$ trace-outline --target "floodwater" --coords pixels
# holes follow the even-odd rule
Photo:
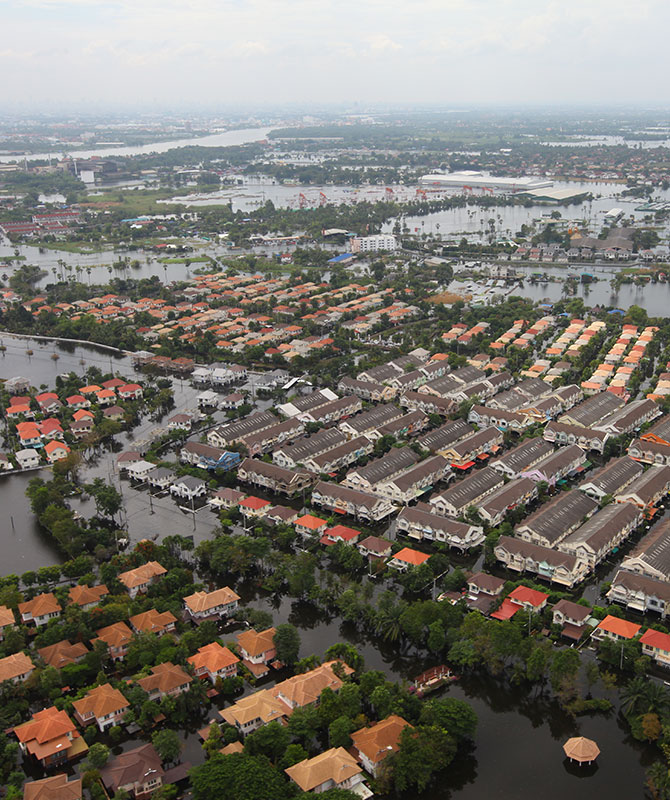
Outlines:
[[[265,139],[272,127],[262,127],[226,131],[201,137],[151,143],[145,145],[113,147],[72,151],[71,156],[79,159],[134,156],[144,154],[163,153],[176,148],[190,146],[220,147],[240,145]],[[0,163],[6,163],[20,161],[46,160],[59,157],[62,151],[62,147],[61,150],[50,153],[29,154],[25,156],[7,155],[0,156]]]
[[[512,687],[485,676],[465,678],[444,691],[471,704],[480,719],[474,747],[462,752],[437,784],[421,796],[420,800],[478,800],[483,797],[515,800],[531,786],[545,800],[561,800],[569,795],[574,800],[590,800],[598,791],[616,797],[643,798],[644,770],[654,758],[641,744],[631,741],[615,713],[580,718],[576,723],[565,716],[547,696],[534,696],[525,689]],[[391,680],[410,680],[432,663],[410,649],[362,635],[355,626],[323,613],[304,601],[267,594],[248,583],[237,587],[245,605],[270,611],[275,624],[291,622],[301,630],[301,655],[323,654],[328,646],[342,640],[354,644],[364,656],[367,668],[383,670]],[[5,515],[1,529],[3,574],[18,573],[59,562],[59,555],[34,520],[24,494],[28,480],[37,473],[0,477],[0,502]],[[0,360],[0,377],[22,374],[39,383],[52,383],[58,373],[72,370],[81,373],[88,363],[116,371],[131,376],[132,370],[128,358],[114,358],[87,347],[61,348],[5,337],[6,353]],[[156,513],[151,516],[147,492],[132,490],[124,480],[123,489],[132,541],[156,532],[194,535],[196,542],[209,536],[216,517],[205,510],[198,512],[193,532],[193,515],[180,512],[171,500],[153,501]],[[566,765],[561,746],[568,737],[581,734],[597,740],[602,752],[596,769],[579,769]],[[112,467],[114,455],[109,452],[88,467],[82,479],[89,480],[98,475],[120,485]],[[182,735],[185,745],[183,757],[197,764],[204,758],[194,731]],[[175,381],[175,402],[179,408],[190,406],[196,394],[187,382]],[[131,446],[133,437],[140,437],[153,423],[147,422],[126,436],[122,447]],[[90,501],[75,501],[73,508],[87,514],[93,511]],[[55,348],[61,357],[56,363],[50,358]],[[30,360],[24,352],[29,346],[35,351]],[[140,742],[128,742],[125,749]]]
[[[515,800],[532,789],[543,800],[589,800],[601,793],[618,798],[643,798],[644,772],[654,759],[653,751],[630,738],[617,713],[590,715],[573,720],[563,713],[547,692],[539,693],[525,686],[515,687],[485,675],[464,678],[444,690],[444,695],[464,700],[471,704],[479,719],[474,747],[461,753],[436,786],[419,796],[423,800],[480,800],[484,798]],[[263,597],[249,587],[238,588],[243,604],[273,613],[274,625],[288,621],[300,628],[302,657],[315,653],[322,655],[330,644],[345,641],[355,645],[364,657],[366,668],[382,670],[393,681],[410,680],[429,666],[434,664],[410,649],[379,640],[371,641],[350,623],[324,616],[309,604],[284,597]],[[580,735],[595,739],[601,750],[597,768],[579,768],[566,762],[561,746],[568,738]],[[602,687],[595,687],[594,694],[602,697]]]

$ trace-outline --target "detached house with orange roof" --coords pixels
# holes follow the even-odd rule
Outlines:
[[[375,778],[379,777],[383,761],[393,752],[398,750],[400,736],[405,727],[412,727],[401,717],[394,714],[381,721],[352,733],[351,738],[359,762],[368,774]]]
[[[47,459],[51,465],[57,461],[67,458],[71,451],[68,445],[63,442],[52,440],[47,443],[44,448],[44,452]]]
[[[91,587],[84,585],[75,585],[69,589],[68,594],[70,602],[77,605],[86,611],[98,605],[102,599],[108,596],[109,592],[105,584],[101,584]]]
[[[305,536],[315,535],[322,536],[328,527],[328,523],[327,521],[310,514],[305,514],[294,521],[295,530],[302,535]]]
[[[364,781],[364,776],[361,768],[353,757],[342,747],[330,749],[312,758],[304,760],[284,770],[291,780],[304,792],[322,793],[330,789],[339,789],[353,791],[363,797],[371,797],[371,792],[357,793],[355,788]]]
[[[640,632],[642,626],[620,618],[608,615],[598,624],[593,633],[593,637],[597,639],[608,638],[618,642],[619,641],[634,639]]]
[[[75,394],[66,398],[66,402],[68,406],[77,410],[82,409],[87,409],[91,407],[91,402],[87,398],[80,394]]]
[[[68,640],[64,640],[54,644],[38,649],[37,653],[47,665],[60,669],[66,665],[80,662],[86,655],[89,651],[85,644],[81,642],[72,643]]]
[[[642,646],[642,653],[653,658],[656,663],[665,667],[670,667],[670,635],[650,628],[640,638],[640,642]]]
[[[169,610],[161,613],[154,609],[149,610],[133,616],[129,618],[130,625],[135,633],[153,633],[159,635],[175,632],[176,618]]]
[[[39,780],[27,782],[24,786],[23,791],[23,800],[82,800],[83,795],[82,780],[78,778],[68,781],[68,777],[64,772],[50,777]]]
[[[225,678],[237,675],[239,659],[227,648],[215,642],[199,648],[197,652],[186,661],[193,666],[196,677],[208,679],[212,684],[216,683],[217,678]]]
[[[83,726],[95,723],[102,733],[108,728],[121,724],[130,705],[126,698],[119,690],[112,687],[108,682],[92,689],[82,698],[73,702],[74,714],[77,721]]]
[[[272,627],[262,631],[248,630],[237,634],[237,639],[244,666],[248,668],[256,677],[262,677],[269,672],[268,664],[276,658],[276,648],[274,642],[276,628]]]
[[[405,547],[395,554],[388,562],[388,566],[403,572],[412,567],[418,566],[426,562],[431,557],[419,551]]]
[[[113,660],[120,660],[124,658],[127,653],[128,644],[133,640],[133,634],[130,628],[123,622],[118,622],[98,630],[96,639],[92,640],[93,645],[95,641],[102,640],[107,644],[110,655]]]
[[[148,693],[150,701],[159,701],[168,696],[177,696],[187,691],[193,679],[183,668],[170,662],[165,662],[152,667],[150,674],[137,680],[138,685]]]
[[[118,579],[126,588],[131,598],[135,598],[137,594],[146,592],[150,586],[161,578],[168,571],[156,561],[150,561],[138,567],[119,574]]]
[[[53,706],[35,713],[30,721],[15,727],[13,731],[18,740],[22,753],[35,757],[46,769],[75,759],[87,752],[88,746],[65,711],[60,711]]]
[[[9,681],[15,684],[25,681],[32,673],[35,668],[35,666],[29,656],[22,652],[18,652],[4,658],[0,659],[0,684]]]
[[[194,620],[201,620],[215,617],[220,619],[228,616],[237,610],[240,598],[230,587],[222,587],[211,592],[200,591],[184,598],[185,609]]]
[[[127,400],[134,400],[142,398],[143,394],[142,388],[139,384],[133,383],[122,385],[117,391],[119,398]]]
[[[10,628],[16,624],[14,613],[11,609],[5,606],[0,606],[0,642],[3,641],[5,635]]]
[[[61,616],[63,610],[56,597],[53,593],[43,593],[35,596],[32,600],[20,603],[18,607],[21,620],[24,624],[28,624],[32,623],[38,626],[47,624],[50,620]]]

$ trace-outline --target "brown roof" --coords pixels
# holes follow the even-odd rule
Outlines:
[[[43,616],[47,614],[61,611],[62,609],[57,599],[53,593],[43,593],[36,596],[31,600],[19,604],[18,608],[21,615],[28,613],[33,617]]]
[[[79,585],[71,587],[68,593],[70,601],[82,607],[89,604],[99,602],[105,596],[110,594],[105,584],[100,584],[92,587],[85,585]]]
[[[98,638],[104,641],[111,647],[120,647],[125,645],[133,638],[133,634],[129,627],[123,622],[118,622],[98,630],[97,633]]]
[[[89,652],[85,644],[79,642],[72,644],[68,639],[37,650],[38,655],[42,658],[47,665],[55,667],[59,669],[68,664],[74,663]]]
[[[385,719],[371,726],[363,728],[355,732],[351,736],[354,746],[374,764],[381,762],[392,751],[397,751],[401,732],[409,724],[401,716],[391,715]]]
[[[260,632],[253,630],[245,631],[237,634],[237,640],[240,647],[243,648],[250,657],[258,657],[271,650],[275,649],[274,638],[276,631],[275,627],[272,627]]]
[[[170,662],[165,662],[152,668],[151,673],[147,676],[136,681],[146,692],[151,693],[157,690],[163,693],[169,692],[185,684],[191,683],[193,679],[183,668]]]
[[[390,542],[382,538],[374,536],[369,536],[359,543],[359,546],[365,547],[369,552],[385,553],[391,546]]]
[[[73,706],[81,718],[84,717],[87,713],[92,712],[96,718],[100,718],[108,714],[117,712],[129,707],[129,703],[121,692],[113,687],[108,683],[92,688],[82,699],[73,702]]]
[[[306,759],[284,771],[303,791],[308,792],[328,781],[332,781],[337,785],[360,773],[362,770],[353,757],[343,747],[337,747],[326,751],[310,759]]]
[[[491,592],[496,592],[504,585],[505,581],[502,579],[483,572],[480,572],[473,575],[468,579],[468,583],[474,584],[479,588]]]
[[[21,652],[0,659],[0,683],[4,681],[16,678],[33,670],[35,666],[29,656]]]
[[[161,576],[168,571],[156,561],[150,561],[134,569],[122,573],[118,575],[118,579],[129,589],[149,582],[155,577]]]
[[[191,612],[195,613],[208,611],[220,605],[228,604],[239,600],[240,598],[235,592],[228,587],[223,587],[208,593],[203,591],[197,592],[184,598],[184,601]]]
[[[23,796],[23,800],[81,800],[82,796],[82,780],[78,779],[68,780],[68,776],[63,773],[36,781],[29,782],[24,785]]]
[[[156,633],[164,631],[170,625],[176,623],[176,618],[169,610],[161,613],[154,609],[149,610],[133,616],[129,618],[130,626],[139,632],[152,632]]]
[[[164,773],[161,760],[152,744],[145,744],[121,754],[111,759],[101,771],[101,779],[110,792],[115,792],[119,787],[140,782],[149,771],[153,771],[156,777],[162,777]]]

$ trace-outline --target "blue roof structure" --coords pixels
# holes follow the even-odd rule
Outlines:
[[[330,259],[327,263],[332,264],[336,264],[350,259],[354,257],[352,253],[344,253],[342,254]]]
[[[625,311],[621,309],[613,309],[607,312],[607,313],[611,315],[616,314],[625,315]]]

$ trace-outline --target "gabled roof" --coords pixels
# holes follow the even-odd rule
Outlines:
[[[273,626],[263,631],[257,632],[254,630],[248,630],[237,634],[237,640],[240,647],[251,657],[259,657],[275,648],[274,637],[276,630]]]
[[[29,656],[22,652],[17,653],[0,659],[0,683],[7,680],[11,680],[21,675],[31,672],[35,667]]]
[[[306,759],[293,766],[286,769],[286,773],[303,791],[308,792],[326,782],[331,781],[338,785],[363,771],[350,754],[342,747],[330,749],[310,759]]]
[[[222,587],[208,593],[203,591],[197,592],[184,598],[184,602],[191,612],[195,613],[208,611],[222,605],[227,605],[234,602],[239,601],[240,597],[233,590],[228,587]]]
[[[392,558],[414,566],[418,566],[428,560],[430,556],[419,551],[406,547],[397,552]]]
[[[19,613],[23,615],[27,613],[35,617],[42,616],[48,614],[63,611],[56,597],[53,593],[43,593],[35,596],[32,600],[18,604]]]
[[[644,645],[666,652],[670,653],[670,635],[649,628],[640,638],[640,642]]]
[[[118,575],[118,579],[129,589],[149,582],[155,577],[161,576],[168,571],[156,561],[150,561],[134,569],[122,573]]]
[[[543,605],[548,600],[549,595],[539,591],[523,586],[518,586],[507,596],[513,601],[523,604],[529,604],[537,608]]]

